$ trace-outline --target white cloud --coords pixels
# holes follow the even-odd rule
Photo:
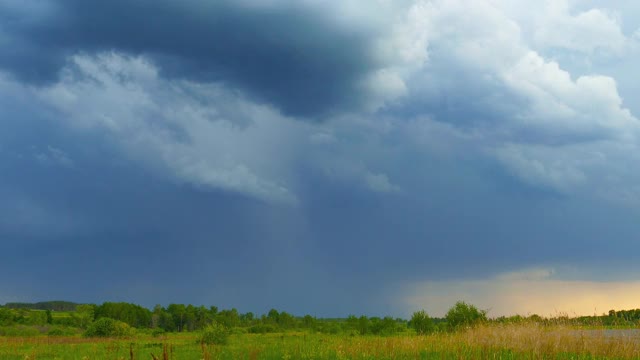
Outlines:
[[[615,52],[621,52],[628,42],[622,31],[618,18],[613,14],[602,9],[593,8],[576,14],[571,14],[570,2],[566,0],[546,0],[544,8],[544,16],[539,16],[534,35],[536,45],[544,47],[554,47],[587,53],[591,53],[598,50],[603,50]]]
[[[143,58],[133,58],[111,53],[94,57],[74,56],[71,67],[65,70],[59,83],[38,91],[39,98],[60,112],[59,117],[69,124],[84,131],[106,131],[129,158],[153,170],[162,172],[179,181],[184,181],[195,185],[239,192],[265,200],[292,203],[296,201],[286,170],[294,134],[299,131],[298,124],[284,117],[268,106],[252,103],[236,93],[215,85],[198,85],[187,82],[171,82],[160,78],[155,67]]]
[[[369,172],[366,159],[348,153],[360,145],[343,143],[338,147],[340,134],[348,136],[353,131],[369,132],[373,129],[354,124],[342,128],[334,122],[315,124],[285,117],[268,105],[254,103],[236,92],[217,84],[204,85],[183,81],[169,81],[161,78],[155,66],[142,57],[130,57],[114,53],[106,53],[95,57],[75,56],[58,83],[38,91],[39,99],[59,113],[57,117],[79,131],[106,133],[127,158],[158,174],[199,187],[237,192],[268,201],[292,204],[298,201],[295,191],[295,164],[299,156],[309,156],[305,161],[309,167],[321,167],[329,177],[342,179],[374,192],[397,192],[400,188],[391,182],[387,174]],[[38,155],[43,160],[51,160],[53,153]]]
[[[515,176],[530,184],[588,196],[595,194],[609,198],[630,198],[636,191],[632,189],[639,172],[627,169],[636,159],[635,152],[624,152],[638,148],[640,122],[625,105],[614,78],[596,73],[573,75],[556,60],[545,58],[535,47],[565,47],[573,51],[621,50],[627,44],[614,11],[591,8],[575,12],[567,1],[547,2],[542,6],[521,2],[490,0],[469,2],[432,0],[415,2],[396,29],[385,44],[397,54],[410,54],[394,58],[395,66],[388,66],[406,85],[405,106],[418,106],[426,100],[433,110],[426,130],[410,134],[411,138],[425,137],[424,146],[433,151],[460,152],[455,147],[492,156]],[[451,118],[451,112],[438,113],[440,105],[460,110],[453,113],[471,117],[467,119]],[[444,138],[453,141],[440,140],[431,132],[447,130]],[[562,33],[555,38],[550,30],[559,25]],[[449,128],[433,126],[434,121],[454,125]],[[602,190],[606,187],[610,190],[605,195]],[[416,122],[408,124],[415,129]]]
[[[632,116],[629,110],[623,107],[622,100],[618,93],[615,80],[609,77],[592,75],[579,77],[576,81],[572,80],[570,74],[560,68],[558,64],[552,61],[545,61],[541,56],[534,52],[529,52],[512,66],[505,69],[502,74],[505,84],[515,92],[525,97],[529,102],[529,107],[519,115],[519,120],[525,120],[528,126],[535,127],[541,127],[562,132],[568,131],[573,134],[579,134],[584,131],[595,132],[601,137],[608,137],[612,135],[623,137],[630,136],[635,137],[640,129],[638,120]]]
[[[390,182],[386,174],[377,174],[369,172],[365,172],[364,177],[365,181],[369,189],[376,192],[399,192],[400,188]]]
[[[364,87],[369,93],[367,103],[365,106],[368,110],[374,112],[382,107],[387,103],[399,98],[407,93],[407,88],[405,82],[399,75],[399,74],[389,69],[381,69],[369,75],[365,80]]]
[[[305,124],[284,117],[269,105],[257,104],[220,84],[201,85],[161,79],[155,66],[141,57],[133,58],[110,54],[97,57],[76,56],[58,84],[40,92],[41,99],[55,107],[74,127],[87,130],[99,128],[110,133],[129,158],[176,179],[200,186],[235,191],[271,201],[295,202],[293,154],[314,158],[308,161],[334,178],[350,179],[371,190],[392,189],[396,175],[366,153],[384,146],[394,128],[410,138],[415,152],[429,151],[460,157],[462,150],[475,154],[487,154],[524,182],[567,192],[594,193],[589,188],[612,184],[618,193],[607,196],[629,198],[638,173],[628,169],[636,157],[624,151],[637,149],[638,121],[626,107],[613,77],[594,73],[573,75],[561,61],[544,57],[544,47],[560,47],[579,52],[618,51],[626,45],[619,18],[613,10],[565,1],[548,1],[540,5],[522,1],[490,0],[469,1],[455,0],[379,1],[360,12],[363,2],[357,0],[340,3],[306,2],[322,11],[337,7],[343,10],[338,20],[343,27],[352,18],[358,31],[371,31],[379,36],[371,51],[377,65],[361,83],[368,96],[366,116],[340,114],[324,124]],[[459,114],[469,119],[453,119],[437,113],[439,104],[460,108]],[[391,114],[384,118],[376,110],[399,110],[402,115]],[[288,2],[276,0],[263,6],[288,6]],[[423,113],[412,113],[423,105]],[[362,138],[374,139],[356,144]]]

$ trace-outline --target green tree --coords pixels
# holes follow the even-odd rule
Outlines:
[[[46,320],[47,324],[51,324],[53,323],[53,319],[52,315],[51,310],[47,309],[46,311],[45,309],[46,316]]]
[[[186,307],[185,312],[185,326],[188,331],[191,331],[195,330],[196,326],[197,312],[197,308],[190,304]]]
[[[409,326],[415,329],[415,330],[418,335],[422,335],[430,333],[435,330],[435,326],[433,320],[429,316],[424,310],[420,310],[413,313],[413,314],[409,323]]]
[[[360,334],[361,335],[365,335],[370,332],[370,328],[371,322],[367,316],[363,315],[358,319],[358,325],[357,329]]]
[[[281,328],[285,329],[289,329],[294,327],[295,325],[295,318],[290,314],[284,311],[282,311],[279,315],[278,320],[278,324]]]
[[[447,313],[445,317],[448,324],[451,328],[455,329],[463,327],[470,327],[486,321],[486,311],[477,309],[475,306],[468,304],[462,301],[458,301]]]
[[[178,332],[182,332],[184,328],[186,311],[186,308],[184,304],[171,304],[167,307],[167,311],[171,316]]]
[[[369,325],[368,332],[369,332],[375,335],[391,335],[397,332],[397,322],[391,317],[387,316],[382,319],[378,317],[371,317],[369,320]]]
[[[308,314],[304,316],[302,320],[303,325],[305,328],[314,329],[316,326],[316,322],[317,322],[316,318]]]
[[[238,310],[234,308],[230,310],[223,310],[219,312],[216,316],[216,321],[228,328],[233,328],[239,325],[240,320],[240,316]]]
[[[358,331],[359,320],[357,319],[359,318],[354,315],[349,315],[346,320],[346,322],[345,324],[347,329],[351,331]]]
[[[133,327],[146,328],[151,326],[151,311],[138,305],[122,302],[115,303],[113,302],[106,302],[101,305],[95,307],[95,318],[98,319],[104,317],[115,319],[126,323]]]
[[[84,335],[88,337],[118,337],[129,336],[133,334],[133,329],[127,324],[121,321],[116,320],[109,318],[103,317],[91,324],[86,331]]]
[[[95,305],[78,305],[75,312],[71,315],[73,316],[77,326],[83,329],[87,329],[89,325],[93,322],[95,315]]]
[[[202,306],[199,307],[195,309],[195,328],[198,329],[202,329],[204,328],[213,321],[213,315],[211,315],[209,311],[206,307]]]
[[[242,314],[240,316],[240,325],[243,326],[249,326],[253,325],[254,319],[255,321],[255,317],[254,313],[250,312],[246,312],[248,313]]]
[[[165,308],[160,305],[156,305],[152,313],[152,322],[151,324],[152,328],[161,329],[168,331],[176,331],[176,326],[173,320],[172,316]]]
[[[272,309],[268,312],[267,317],[267,321],[270,323],[274,324],[278,324],[279,320],[280,314],[276,309]]]

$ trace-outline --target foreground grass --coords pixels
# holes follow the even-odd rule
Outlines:
[[[635,332],[613,333],[609,330],[582,330],[561,326],[545,327],[533,324],[526,325],[488,326],[460,332],[422,336],[408,335],[389,337],[327,335],[298,333],[257,335],[253,334],[233,335],[226,346],[203,346],[197,343],[197,334],[177,334],[156,338],[145,336],[126,339],[90,339],[78,337],[10,337],[0,338],[0,359],[6,360],[65,359],[75,360],[128,359],[213,359],[640,359],[640,341]]]

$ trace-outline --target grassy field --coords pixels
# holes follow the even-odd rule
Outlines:
[[[407,335],[387,337],[330,335],[303,333],[269,334],[245,334],[233,335],[227,345],[215,345],[205,346],[198,343],[196,334],[174,334],[157,337],[144,335],[123,339],[93,339],[76,336],[66,337],[0,337],[0,360],[68,359],[72,360],[107,359],[160,359],[164,360],[197,359],[429,359],[640,359],[640,340],[633,331],[612,334],[604,330],[581,330],[569,327],[556,326],[548,327],[528,324],[524,325],[487,326],[454,333],[442,333],[425,336]]]

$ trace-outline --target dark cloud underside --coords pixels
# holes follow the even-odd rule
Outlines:
[[[213,81],[229,83],[262,100],[275,104],[288,114],[314,117],[328,114],[360,102],[358,83],[371,67],[369,34],[362,29],[350,28],[331,19],[332,14],[321,14],[303,6],[283,7],[246,8],[231,1],[128,1],[90,2],[79,0],[64,0],[57,2],[36,21],[24,18],[24,13],[16,14],[4,9],[5,30],[11,42],[11,51],[0,54],[0,65],[9,69],[22,79],[38,82],[54,80],[66,57],[72,54],[114,50],[137,54],[147,54],[156,60],[166,76],[185,78],[202,82]]]

